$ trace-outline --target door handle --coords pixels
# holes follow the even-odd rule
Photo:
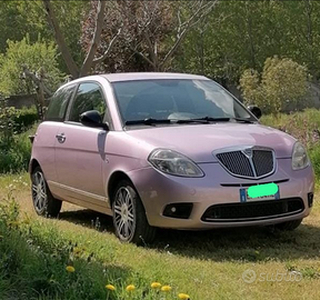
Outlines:
[[[66,141],[66,137],[64,133],[60,133],[62,134],[57,134],[56,137],[59,143],[61,143],[61,144],[65,142]]]

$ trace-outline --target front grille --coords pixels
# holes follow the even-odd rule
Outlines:
[[[273,153],[269,150],[253,150],[253,154],[252,159],[256,174],[259,177],[269,173],[272,172],[273,168]]]
[[[248,177],[254,177],[253,169],[248,158],[240,151],[236,151],[232,152],[228,152],[217,154],[217,157],[220,161],[227,169],[229,171],[234,174],[240,175]]]
[[[253,178],[254,179],[265,177],[273,173],[275,167],[274,156],[272,150],[267,149],[263,149],[247,148],[247,149],[225,152],[216,154],[216,156],[222,165],[233,175],[237,177]]]
[[[203,215],[201,219],[206,222],[237,222],[255,220],[269,219],[297,214],[304,210],[304,204],[301,198],[292,198],[288,199],[274,200],[265,201],[261,201],[241,203],[236,203],[220,204],[209,207]]]

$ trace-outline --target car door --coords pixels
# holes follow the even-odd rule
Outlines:
[[[104,157],[107,133],[104,129],[84,127],[80,122],[80,115],[84,112],[92,110],[96,110],[100,112],[104,120],[108,121],[107,105],[101,88],[99,84],[95,82],[84,82],[79,85],[77,91],[69,109],[68,115],[65,122],[61,126],[57,135],[56,152],[56,166],[59,185],[64,194],[64,199],[86,207],[98,210],[100,206],[105,206],[106,202],[106,198],[102,173],[102,168]]]
[[[37,158],[40,163],[42,170],[44,173],[49,186],[51,186],[51,182],[57,182],[57,177],[55,165],[55,150],[56,136],[61,125],[64,120],[69,102],[75,90],[76,86],[71,84],[65,87],[61,88],[51,97],[49,106],[46,114],[45,119],[40,125],[35,136],[36,140],[35,146],[32,150],[37,153]]]

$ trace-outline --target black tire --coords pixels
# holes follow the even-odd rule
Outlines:
[[[61,209],[62,201],[55,199],[52,195],[50,191],[44,175],[40,167],[38,165],[33,171],[31,177],[32,184],[31,189],[33,205],[35,210],[38,215],[50,218],[54,218],[57,217]]]
[[[275,225],[275,228],[282,231],[292,231],[299,227],[302,221],[302,219],[298,219],[298,220],[289,221],[278,224]]]
[[[130,181],[126,180],[122,180],[117,186],[113,195],[112,201],[113,221],[116,235],[122,242],[130,242],[139,245],[145,245],[152,242],[154,240],[156,232],[155,228],[150,226],[147,219],[145,210],[139,196]],[[130,199],[125,197],[129,194]],[[121,201],[121,194],[123,199]]]

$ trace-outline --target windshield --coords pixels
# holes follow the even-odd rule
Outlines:
[[[247,119],[255,121],[245,108],[226,91],[213,81],[209,80],[190,80],[168,79],[161,79],[159,80],[148,80],[134,81],[114,82],[113,86],[117,100],[121,116],[124,124],[134,121],[149,119],[160,120],[183,120],[207,118],[226,118],[238,118]]]

